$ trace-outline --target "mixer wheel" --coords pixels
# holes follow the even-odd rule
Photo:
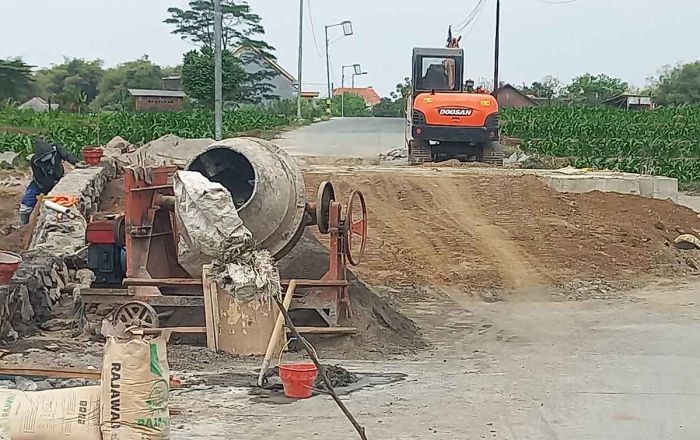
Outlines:
[[[117,309],[114,315],[114,323],[116,324],[120,322],[124,323],[126,327],[157,328],[160,326],[158,314],[152,306],[142,301],[132,301],[123,305]]]
[[[332,202],[335,201],[335,192],[332,183],[328,181],[323,181],[320,185],[317,195],[316,208],[316,219],[318,228],[321,234],[328,234],[330,227],[330,211]]]
[[[353,266],[358,266],[364,254],[367,240],[367,210],[364,196],[362,192],[355,190],[351,193],[348,202],[346,216],[344,221],[345,231],[344,250],[349,263]],[[357,255],[353,255],[353,242],[356,235],[360,240],[360,247]],[[356,200],[359,205],[361,216],[360,220],[355,218],[354,211]]]

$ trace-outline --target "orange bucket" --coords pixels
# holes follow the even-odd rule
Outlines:
[[[312,388],[318,373],[316,365],[310,362],[292,363],[279,365],[279,375],[282,380],[285,396],[289,398],[303,399],[311,397],[312,393]]]
[[[82,150],[82,154],[84,159],[87,164],[91,166],[95,166],[99,164],[103,156],[104,152],[101,148],[87,148]]]
[[[0,285],[5,285],[9,284],[12,277],[21,263],[22,259],[20,255],[11,252],[5,251],[0,251]]]

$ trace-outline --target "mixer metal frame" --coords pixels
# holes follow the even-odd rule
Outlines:
[[[125,204],[125,227],[120,230],[126,236],[120,237],[126,245],[127,265],[126,277],[122,283],[127,289],[109,289],[91,288],[83,291],[82,299],[85,304],[104,304],[120,306],[113,312],[113,318],[126,324],[147,327],[159,327],[159,316],[154,308],[193,307],[203,309],[202,280],[191,278],[177,261],[177,227],[173,212],[175,200],[171,179],[177,167],[127,167],[124,176]],[[352,318],[352,306],[348,290],[347,267],[359,265],[364,254],[367,237],[367,209],[363,194],[357,190],[352,192],[345,207],[335,199],[335,191],[330,181],[320,184],[316,202],[306,202],[305,227],[317,225],[320,232],[329,236],[329,259],[328,270],[319,280],[296,280],[297,287],[290,310],[314,310],[329,327],[337,327],[341,316]],[[282,280],[283,287],[288,287],[290,280]],[[359,250],[354,250],[355,240],[359,240]],[[357,207],[361,218],[355,217]]]

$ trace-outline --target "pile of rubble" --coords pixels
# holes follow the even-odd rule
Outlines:
[[[405,147],[398,147],[391,150],[386,153],[379,154],[379,159],[382,161],[392,161],[397,160],[404,159],[408,158],[408,149]]]

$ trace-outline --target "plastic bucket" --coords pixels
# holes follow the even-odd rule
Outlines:
[[[104,153],[102,149],[96,148],[86,149],[82,150],[82,154],[84,159],[87,164],[91,166],[95,166],[99,164]]]
[[[289,398],[303,399],[311,397],[312,393],[312,387],[316,379],[318,371],[316,365],[310,362],[303,363],[292,363],[279,365],[279,375],[282,380],[285,396]]]
[[[10,252],[6,251],[0,251],[0,285],[5,285],[9,284],[12,277],[21,263],[22,259],[20,255]]]

